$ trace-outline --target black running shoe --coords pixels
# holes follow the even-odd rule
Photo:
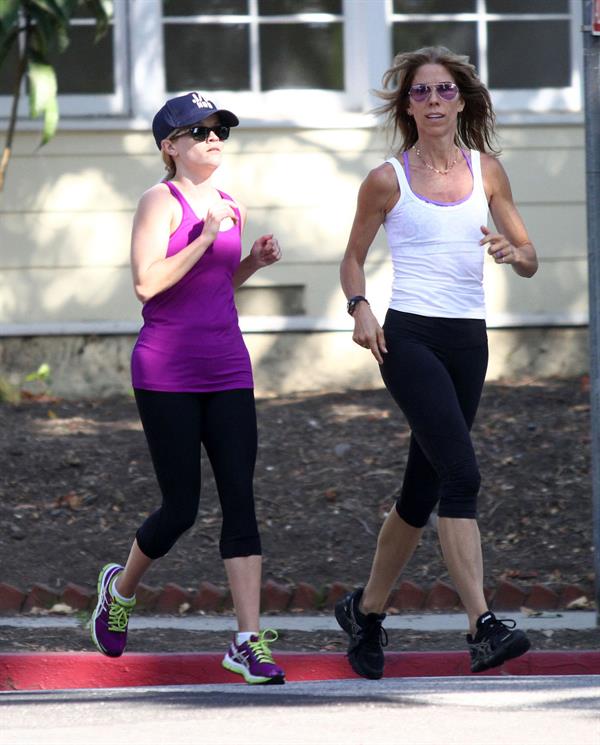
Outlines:
[[[335,604],[335,617],[341,627],[349,636],[349,642],[347,654],[352,669],[360,676],[371,679],[378,679],[382,677],[384,668],[384,658],[383,649],[388,643],[387,633],[382,627],[382,622],[385,618],[386,613],[378,614],[374,613],[364,614],[358,610],[359,602],[363,592],[363,587],[348,594]]]
[[[492,612],[488,611],[477,619],[477,630],[475,636],[468,634],[466,638],[471,658],[471,672],[480,672],[501,665],[506,661],[517,657],[525,653],[530,647],[530,641],[524,632],[520,630],[513,630],[517,623],[511,619],[498,620]]]

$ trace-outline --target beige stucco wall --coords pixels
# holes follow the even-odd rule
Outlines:
[[[0,194],[0,336],[31,325],[56,331],[62,324],[85,323],[128,322],[134,330],[141,310],[132,293],[128,259],[131,221],[140,193],[162,177],[162,164],[151,138],[145,133],[126,131],[61,131],[51,143],[38,152],[36,132],[18,132],[4,193]],[[350,328],[338,279],[338,267],[351,224],[359,181],[387,154],[383,133],[367,127],[350,129],[240,128],[227,144],[226,156],[217,183],[249,208],[245,250],[259,233],[275,231],[285,252],[283,261],[253,277],[251,285],[305,285],[305,315],[336,329]],[[509,268],[486,264],[486,288],[491,326],[511,325],[519,318],[541,325],[584,318],[587,311],[584,159],[584,127],[573,125],[504,126],[500,127],[503,161],[511,179],[514,195],[539,252],[541,269],[532,281],[519,279]],[[378,314],[384,314],[392,276],[382,230],[371,250],[367,266],[368,294]],[[362,369],[362,358],[325,335],[319,345]],[[273,357],[273,337],[251,335],[256,364]],[[296,365],[309,364],[320,335],[308,335]],[[498,376],[505,370],[498,360],[491,366]],[[279,344],[297,346],[298,338]]]
[[[140,310],[131,292],[128,264],[129,235],[132,216],[140,193],[162,176],[160,159],[150,137],[141,133],[104,132],[61,132],[44,150],[36,151],[36,135],[19,133],[5,191],[0,198],[0,324],[64,321],[136,320]],[[275,231],[285,251],[284,261],[254,277],[253,283],[305,284],[307,315],[346,321],[337,279],[338,265],[352,220],[358,186],[368,169],[380,162],[386,146],[382,135],[373,129],[329,130],[238,130],[228,143],[226,159],[219,173],[219,183],[250,208],[245,243],[261,232]],[[514,195],[537,246],[542,269],[532,283],[519,279],[506,267],[487,266],[486,285],[490,315],[512,312],[537,314],[586,311],[585,202],[583,128],[574,126],[502,127],[503,161],[511,179]],[[369,293],[386,307],[391,273],[382,230],[369,254]]]

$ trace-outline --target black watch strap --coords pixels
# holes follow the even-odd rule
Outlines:
[[[357,295],[350,298],[347,303],[347,312],[352,316],[354,312],[357,305],[361,302],[365,302],[369,304],[368,300],[364,296],[360,295]]]

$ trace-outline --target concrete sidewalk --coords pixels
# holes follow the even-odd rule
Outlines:
[[[62,652],[0,653],[0,690],[33,690],[124,687],[150,685],[177,685],[219,683],[241,683],[240,678],[221,668],[222,651],[193,653],[127,653],[119,659],[110,659],[96,652]],[[477,675],[600,675],[600,650],[577,650],[568,651],[533,651],[496,669]],[[465,651],[386,652],[386,677],[471,676],[468,655]],[[287,681],[326,680],[356,678],[343,653],[315,652],[277,652],[277,660],[285,667]],[[235,631],[236,625],[233,616],[150,616],[139,615],[131,617],[131,631],[170,629],[184,631]],[[510,613],[521,629],[532,631],[591,630],[597,629],[595,612],[546,612],[535,615]],[[384,623],[387,629],[433,632],[465,632],[465,614],[390,615]],[[309,616],[291,615],[269,615],[262,618],[262,628],[273,626],[280,630],[311,632],[340,630],[330,614]],[[78,618],[49,616],[20,616],[0,617],[0,635],[3,628],[32,629],[82,629],[87,623]]]
[[[129,630],[174,629],[185,631],[236,631],[237,625],[233,615],[190,615],[174,616],[133,614],[130,620]],[[556,630],[563,629],[580,630],[596,628],[596,611],[545,611],[535,615],[511,612],[505,613],[524,630]],[[385,628],[394,630],[437,631],[449,631],[466,632],[466,616],[461,613],[428,613],[424,614],[406,614],[388,615],[384,623]],[[325,615],[266,615],[261,618],[261,628],[273,626],[278,629],[309,632],[318,631],[340,631],[339,626],[330,612]],[[0,617],[0,627],[12,627],[26,629],[59,628],[76,628],[85,625],[79,618],[52,615],[40,616],[17,615]],[[497,616],[502,619],[503,613],[498,611]]]

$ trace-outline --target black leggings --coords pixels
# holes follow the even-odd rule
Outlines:
[[[488,353],[485,321],[477,319],[458,319],[432,318],[388,309],[384,327],[387,350],[381,370],[385,385],[405,415],[412,430],[408,458],[401,492],[396,504],[396,509],[401,518],[414,527],[423,527],[439,500],[438,516],[454,518],[475,518],[477,514],[477,499],[480,483],[480,475],[470,435],[480,398],[487,367]]]
[[[198,509],[201,481],[201,443],[204,445],[213,470],[223,515],[220,543],[220,552],[223,559],[262,554],[254,508],[253,479],[257,448],[257,428],[253,389],[239,389],[206,393],[164,392],[135,389],[135,397],[163,500],[161,507],[147,518],[137,532],[136,539],[143,553],[154,560],[167,553],[182,533],[194,525]]]

